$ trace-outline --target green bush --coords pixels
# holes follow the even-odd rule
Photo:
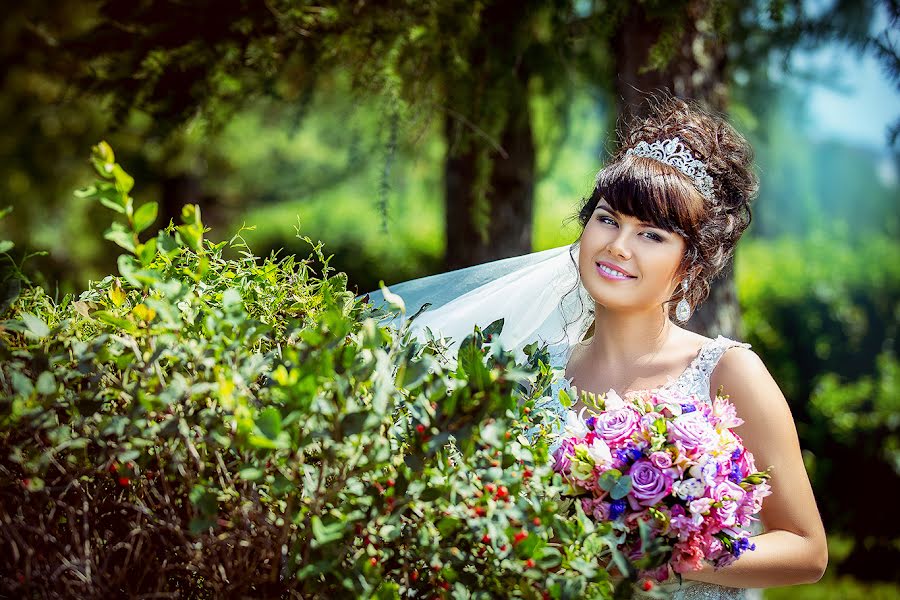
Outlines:
[[[530,410],[554,377],[545,348],[530,347],[525,365],[489,339],[503,327],[500,321],[462,341],[453,370],[448,367],[444,341],[417,342],[406,329],[398,333],[379,325],[386,313],[354,298],[317,243],[308,258],[255,258],[238,233],[230,242],[209,243],[197,206],[185,206],[182,225],[169,224],[153,235],[156,204],[134,205],[131,177],[116,163],[111,148],[100,143],[91,159],[101,179],[80,195],[96,199],[122,216],[105,235],[126,251],[117,259],[121,277],[104,277],[79,296],[53,300],[39,286],[3,287],[11,302],[0,335],[0,590],[14,596],[99,598],[160,594],[193,597],[310,597],[444,595],[467,597],[612,597],[613,585],[597,559],[617,559],[621,569],[633,573],[613,552],[611,531],[595,527],[576,504],[559,496],[564,486],[548,465],[547,444],[541,435],[530,442],[524,434],[542,423]],[[615,590],[627,595],[628,580]]]
[[[898,456],[898,413],[900,398],[897,361],[900,284],[900,247],[889,237],[872,236],[857,240],[844,236],[819,233],[804,239],[754,240],[742,246],[737,259],[738,287],[748,341],[754,345],[783,389],[794,414],[820,510],[829,534],[840,534],[855,541],[854,551],[838,565],[837,574],[851,574],[862,579],[900,581],[895,565],[900,558],[900,525],[896,520],[871,518],[870,512],[854,509],[876,498],[900,497],[900,460]]]

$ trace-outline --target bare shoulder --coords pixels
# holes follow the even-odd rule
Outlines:
[[[727,350],[720,359],[711,376],[711,392],[720,391],[728,396],[740,414],[749,422],[769,426],[775,421],[792,421],[790,409],[786,400],[778,385],[757,353],[748,348],[737,346]]]

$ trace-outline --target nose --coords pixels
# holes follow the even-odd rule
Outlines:
[[[624,260],[629,260],[631,257],[631,252],[626,241],[627,237],[627,233],[624,228],[620,228],[616,236],[609,242],[608,249],[610,254]]]

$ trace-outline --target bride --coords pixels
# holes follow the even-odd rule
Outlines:
[[[578,240],[570,246],[485,264],[392,286],[391,291],[404,299],[409,315],[426,302],[433,305],[413,321],[412,327],[420,336],[426,327],[458,342],[477,324],[483,327],[501,317],[506,321],[499,342],[523,356],[522,347],[534,341],[548,342],[555,367],[564,373],[542,407],[556,417],[555,433],[559,433],[568,413],[559,403],[558,390],[565,387],[596,393],[614,390],[621,393],[674,386],[707,399],[721,388],[730,398],[745,423],[736,430],[760,466],[772,466],[771,489],[759,516],[765,531],[752,539],[756,547],[731,565],[714,571],[711,565],[684,575],[685,582],[672,595],[679,598],[745,598],[747,589],[815,582],[821,578],[828,560],[825,534],[801,455],[795,424],[784,396],[758,356],[747,345],[722,337],[708,338],[680,327],[708,294],[710,283],[731,258],[735,245],[750,221],[750,202],[757,191],[750,146],[727,122],[679,99],[655,98],[648,117],[630,123],[621,134],[622,146],[597,176],[594,188],[578,214],[583,230]],[[369,295],[376,305],[381,294]],[[572,409],[585,409],[579,401]]]

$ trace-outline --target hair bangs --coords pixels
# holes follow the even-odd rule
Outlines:
[[[704,217],[704,202],[702,196],[689,179],[674,167],[653,159],[628,155],[602,169],[598,175],[595,193],[598,201],[603,198],[615,212],[631,216],[659,228],[690,238],[696,234]]]

